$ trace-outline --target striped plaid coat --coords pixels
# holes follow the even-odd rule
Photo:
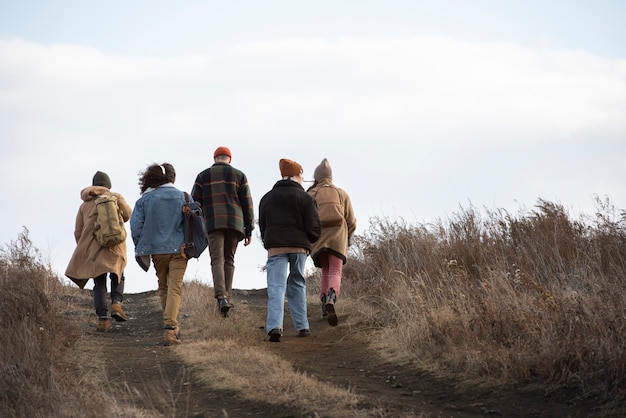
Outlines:
[[[250,237],[254,228],[254,212],[252,199],[246,175],[241,171],[226,163],[216,163],[197,175],[191,194],[194,200],[201,203],[208,232],[220,229],[228,229],[235,230],[241,233],[241,238]]]

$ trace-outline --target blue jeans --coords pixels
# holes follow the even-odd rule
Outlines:
[[[267,271],[267,286],[268,302],[267,309],[266,330],[267,334],[273,329],[279,329],[282,335],[284,316],[284,302],[286,297],[293,322],[296,330],[309,329],[309,323],[307,317],[306,284],[304,274],[305,265],[308,255],[304,253],[289,253],[276,255],[268,258],[266,267]]]
[[[111,299],[112,303],[120,303],[123,301],[124,283],[125,279],[123,274],[118,284],[118,276],[114,273],[106,273],[94,278],[93,296],[94,302],[94,307],[97,315],[101,318],[107,317],[108,309],[106,300],[107,290],[106,277],[109,276],[111,283]]]

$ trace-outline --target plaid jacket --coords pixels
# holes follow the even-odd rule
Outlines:
[[[208,232],[220,229],[229,229],[239,231],[242,239],[250,236],[254,227],[254,212],[252,199],[247,179],[243,172],[226,163],[216,163],[197,175],[191,194],[193,199],[201,204]]]

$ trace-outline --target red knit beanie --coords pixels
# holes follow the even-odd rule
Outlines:
[[[231,158],[232,160],[232,155],[230,149],[226,147],[222,146],[221,146],[217,148],[214,153],[214,158],[218,156],[219,155],[225,155]]]

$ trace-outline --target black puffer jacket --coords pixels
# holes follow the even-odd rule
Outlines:
[[[311,243],[317,241],[321,233],[321,225],[317,209],[317,205],[313,197],[306,193],[300,184],[291,180],[279,180],[270,191],[265,194],[259,203],[259,226],[262,240],[266,249],[280,247],[296,247],[311,250]]]

